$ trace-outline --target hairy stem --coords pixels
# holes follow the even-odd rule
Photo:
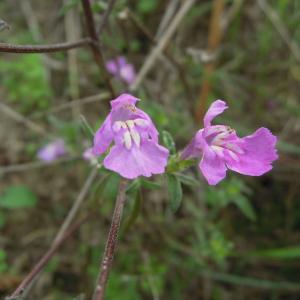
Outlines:
[[[127,180],[122,179],[119,186],[119,190],[112,219],[111,225],[107,239],[105,248],[97,280],[96,286],[93,297],[93,300],[104,300],[105,290],[111,268],[116,247],[119,230],[126,196],[126,192]]]
[[[87,45],[93,44],[92,39],[88,38],[83,38],[78,41],[72,42],[61,43],[49,45],[17,45],[4,43],[0,43],[0,52],[15,53],[43,53],[54,52],[65,51],[76,48],[83,47]]]

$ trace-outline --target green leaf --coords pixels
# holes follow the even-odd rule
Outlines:
[[[11,209],[30,207],[34,207],[35,206],[37,202],[37,198],[35,194],[27,187],[23,185],[19,185],[17,186],[12,186],[8,188],[4,194],[0,198],[0,207]]]
[[[184,184],[188,186],[199,186],[200,184],[198,180],[191,176],[180,173],[176,173],[177,178]]]
[[[122,234],[123,234],[128,231],[128,229],[132,227],[132,226],[136,221],[139,215],[141,210],[142,194],[141,192],[137,191],[135,196],[134,199],[134,204],[131,212],[127,219],[125,220],[123,230],[122,229]]]
[[[234,200],[234,202],[245,216],[252,221],[256,221],[256,215],[250,202],[246,197],[240,196]]]
[[[141,180],[142,179],[138,178],[134,180],[128,185],[128,186],[126,190],[126,193],[132,194],[137,192],[141,186]]]
[[[167,171],[168,173],[172,173],[182,171],[194,165],[195,164],[195,160],[192,159],[188,160],[180,160],[178,159],[180,158],[176,157],[171,158],[167,167]]]
[[[155,182],[144,179],[141,180],[141,184],[144,188],[148,189],[153,190],[161,188],[161,185]]]
[[[169,132],[167,131],[162,131],[162,140],[164,145],[169,149],[171,154],[175,154],[176,152],[175,142],[174,142],[173,138]]]
[[[253,256],[258,256],[271,258],[278,259],[292,259],[299,258],[300,256],[300,246],[290,246],[292,247],[276,248],[258,251],[251,252],[250,255]]]
[[[177,211],[181,203],[182,199],[182,188],[180,180],[174,175],[169,174],[167,175],[168,189],[170,205],[172,211],[175,212]]]

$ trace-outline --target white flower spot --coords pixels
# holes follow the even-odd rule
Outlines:
[[[124,136],[124,142],[125,146],[129,151],[132,145],[131,135],[129,131],[125,131]]]

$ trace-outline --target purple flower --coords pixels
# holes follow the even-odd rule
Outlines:
[[[132,179],[142,175],[148,177],[154,174],[159,174],[164,172],[168,157],[169,151],[158,144],[158,133],[151,119],[146,113],[135,106],[138,99],[131,95],[127,94],[122,94],[111,102],[112,109],[102,125],[95,134],[93,151],[95,155],[100,155],[105,152],[114,140],[114,145],[104,160],[103,163],[106,168],[116,172],[125,178]]]
[[[117,58],[110,60],[106,62],[106,68],[108,72],[109,72],[117,78],[123,81],[128,85],[132,84],[134,82],[136,75],[135,70],[133,65],[127,62],[125,57],[123,56],[118,56]]]
[[[204,118],[204,128],[198,131],[192,141],[184,150],[182,154],[183,159],[195,157],[202,157],[199,166],[202,173],[210,185],[215,185],[225,178],[227,169],[229,169],[245,175],[255,176],[259,176],[267,172],[272,169],[272,162],[278,158],[275,147],[277,139],[267,128],[260,128],[251,135],[241,138],[239,138],[234,130],[227,126],[221,125],[211,125],[211,121],[218,115],[222,113],[228,107],[224,101],[216,100],[209,108]]]
[[[60,139],[57,139],[41,148],[38,152],[37,155],[40,160],[44,161],[49,162],[53,161],[62,156],[66,154],[67,151],[66,150],[64,140]]]
[[[91,147],[89,148],[88,148],[83,152],[82,156],[84,160],[89,161],[91,165],[98,165],[98,162],[97,157],[93,152],[93,148]]]

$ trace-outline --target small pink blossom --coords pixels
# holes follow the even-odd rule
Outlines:
[[[93,148],[91,147],[89,148],[88,148],[84,151],[82,155],[83,159],[89,162],[90,162],[91,165],[98,165],[98,162],[97,157],[93,152]]]
[[[106,68],[108,72],[109,72],[117,78],[123,81],[128,85],[132,84],[134,82],[136,75],[136,73],[133,65],[127,62],[126,58],[123,56],[119,56],[114,59],[112,59],[106,62]]]
[[[96,155],[100,155],[105,152],[114,140],[114,144],[105,158],[103,164],[106,168],[116,172],[125,178],[132,179],[142,176],[150,177],[153,174],[160,174],[164,172],[168,157],[169,151],[158,144],[158,133],[151,119],[146,113],[135,106],[138,99],[131,95],[127,94],[122,94],[111,102],[111,111],[102,125],[95,134],[94,140],[93,153]]]
[[[199,165],[200,170],[210,185],[215,185],[225,178],[227,169],[235,171],[241,174],[253,176],[259,176],[271,170],[272,164],[278,157],[275,146],[278,139],[266,128],[260,128],[251,135],[241,138],[239,138],[234,130],[227,126],[221,125],[211,125],[211,121],[218,115],[228,108],[225,102],[221,100],[217,100],[211,104],[204,118],[204,128],[198,131],[188,146],[184,150],[182,154],[183,159],[196,157],[201,159]]]
[[[40,160],[44,161],[49,162],[53,161],[67,153],[64,140],[60,139],[57,139],[41,148],[38,152],[37,155]]]

